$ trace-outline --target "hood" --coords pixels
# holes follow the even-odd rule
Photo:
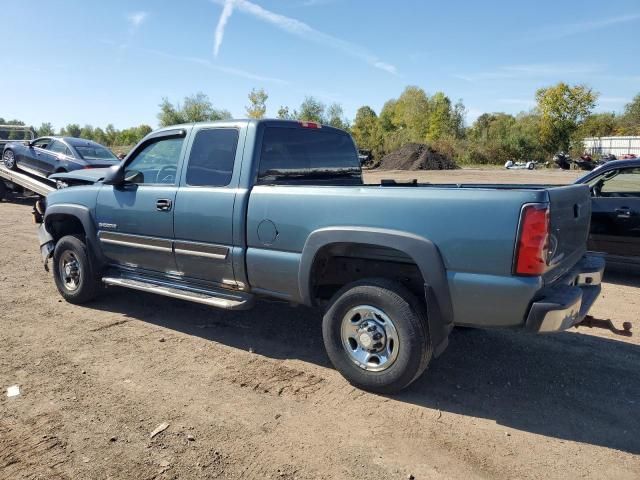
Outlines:
[[[89,168],[87,169],[80,169],[69,172],[52,174],[47,178],[54,180],[77,182],[95,183],[103,179],[109,171],[109,168]]]

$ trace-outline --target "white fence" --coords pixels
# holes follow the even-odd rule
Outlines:
[[[619,159],[622,155],[631,153],[632,154],[640,155],[640,136],[614,136],[612,137],[588,137],[583,140],[585,149],[587,151],[591,154],[615,154]]]

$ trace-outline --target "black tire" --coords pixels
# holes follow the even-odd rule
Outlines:
[[[7,196],[8,192],[8,190],[3,180],[1,178],[0,180],[0,201],[2,201]]]
[[[99,289],[99,280],[95,275],[88,250],[83,240],[77,236],[70,235],[62,237],[57,243],[53,255],[53,273],[55,284],[63,298],[67,301],[74,304],[82,304],[95,298]],[[73,266],[76,268],[65,269],[65,262],[69,267]],[[74,272],[77,267],[77,273],[69,273]],[[75,282],[76,287],[72,288]]]
[[[5,167],[11,170],[16,170],[17,168],[17,162],[15,158],[15,154],[12,150],[8,149],[6,149],[5,151],[4,149],[2,160]]]
[[[429,332],[425,305],[421,302],[406,288],[397,282],[379,277],[355,282],[345,286],[333,296],[323,319],[323,334],[326,351],[335,368],[353,385],[364,390],[386,394],[398,392],[408,386],[422,374],[430,362],[433,353]],[[358,366],[347,348],[354,352],[363,345],[354,346],[351,339],[346,340],[351,347],[345,346],[343,339],[343,321],[354,325],[351,314],[358,306],[371,306],[385,314],[391,321],[398,341],[396,357],[387,367],[380,371],[369,371],[367,366]],[[391,336],[385,332],[384,338],[386,342]]]

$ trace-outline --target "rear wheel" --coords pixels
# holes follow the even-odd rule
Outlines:
[[[0,179],[0,201],[1,201],[7,196],[8,190],[3,180]]]
[[[53,257],[53,270],[54,280],[59,292],[68,302],[76,304],[84,303],[93,299],[98,291],[99,283],[93,271],[86,245],[81,239],[75,236],[69,235],[61,238],[56,245]]]
[[[432,347],[430,341],[425,307],[412,293],[399,283],[385,279],[368,279],[349,284],[335,294],[323,319],[323,334],[326,350],[333,364],[350,383],[362,389],[380,393],[394,393],[408,386],[424,372],[432,356]]]
[[[5,167],[9,169],[14,170],[16,169],[16,164],[15,155],[13,151],[11,150],[5,150],[4,154],[3,155],[3,160]]]

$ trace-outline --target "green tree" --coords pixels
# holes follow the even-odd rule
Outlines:
[[[105,130],[105,134],[106,144],[108,146],[114,146],[116,145],[117,135],[118,133],[113,124],[108,124]]]
[[[617,124],[617,119],[615,113],[596,113],[588,116],[576,132],[575,137],[581,141],[584,137],[597,137],[615,135]]]
[[[99,127],[95,127],[93,134],[94,136],[93,140],[97,142],[104,145],[107,145],[108,143],[107,135],[103,129]]]
[[[618,130],[621,135],[640,135],[640,94],[637,94],[630,103],[626,105],[623,113],[618,120]]]
[[[540,134],[544,148],[549,154],[559,150],[568,151],[572,136],[595,106],[598,95],[590,88],[584,85],[571,86],[561,82],[553,86],[539,89],[536,93],[537,109],[541,115]]]
[[[248,96],[250,104],[245,109],[249,118],[261,119],[265,116],[266,110],[266,102],[268,98],[268,94],[262,88],[258,90],[254,89],[250,92]]]
[[[76,138],[80,137],[81,127],[77,124],[69,124],[61,130],[60,134],[61,136],[76,137]]]
[[[181,112],[179,105],[175,106],[168,100],[165,96],[160,103],[160,111],[157,116],[161,127],[178,124],[185,123],[186,121]]]
[[[53,127],[51,123],[47,122],[43,122],[37,130],[37,136],[41,137],[44,136],[50,136],[54,135],[55,132]]]
[[[383,146],[382,129],[378,117],[373,109],[368,106],[363,106],[358,109],[351,130],[356,144],[361,148],[371,150],[375,158],[379,158],[383,152]]]
[[[453,135],[452,105],[450,100],[443,92],[438,92],[431,97],[427,120],[427,125],[426,140],[430,142],[440,139],[447,135]]]
[[[311,121],[321,123],[325,123],[325,110],[326,108],[324,104],[312,96],[306,96],[300,107],[298,118],[301,120]]]
[[[277,118],[282,119],[291,120],[296,118],[297,117],[297,113],[295,111],[291,112],[289,111],[289,107],[285,106],[280,106],[277,113]]]
[[[348,130],[349,126],[348,122],[344,116],[343,107],[337,103],[333,103],[327,108],[325,121],[329,125],[339,129]]]
[[[86,124],[81,130],[79,136],[82,138],[90,140],[94,140],[94,128],[90,125]]]
[[[159,123],[162,127],[176,124],[185,123],[231,119],[231,115],[228,111],[214,108],[212,103],[206,94],[199,92],[194,95],[185,97],[182,107],[178,104],[174,105],[166,98],[162,99],[158,116]]]

